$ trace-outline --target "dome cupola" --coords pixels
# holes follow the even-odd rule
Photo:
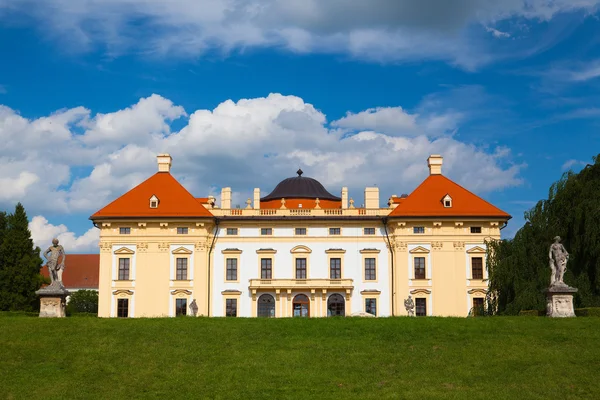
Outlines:
[[[303,177],[303,172],[300,168],[297,172],[298,176],[285,179],[280,182],[271,193],[260,199],[261,202],[285,198],[286,199],[315,199],[337,201],[341,201],[341,198],[335,196],[328,192],[321,183],[314,179],[307,177]]]

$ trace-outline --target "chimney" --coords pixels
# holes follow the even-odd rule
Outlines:
[[[366,187],[365,190],[365,208],[370,209],[378,209],[379,207],[379,191],[378,187]]]
[[[254,191],[254,209],[260,209],[260,190],[259,188],[255,188]]]
[[[157,155],[158,171],[161,172],[170,172],[170,170],[172,162],[172,158],[169,154],[165,153]]]
[[[442,170],[443,158],[441,155],[430,155],[428,159],[427,159],[430,172],[430,175],[440,175],[442,174]]]
[[[348,188],[346,187],[342,187],[341,196],[341,208],[343,209],[347,209],[348,207]]]
[[[229,187],[225,187],[227,188],[222,188],[221,195],[221,208],[224,209],[231,209],[231,188]]]

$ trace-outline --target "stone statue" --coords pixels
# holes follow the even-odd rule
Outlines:
[[[66,254],[64,250],[63,246],[59,245],[59,241],[56,237],[52,241],[52,245],[43,254],[47,261],[47,265],[51,281],[52,286],[56,281],[58,285],[62,286],[62,275],[65,268]]]
[[[191,315],[195,317],[196,316],[198,311],[198,307],[196,301],[196,299],[193,299],[189,306]]]
[[[408,316],[414,316],[414,310],[415,304],[410,294],[408,297],[409,298],[404,300],[404,305],[406,309]]]
[[[549,261],[550,267],[552,271],[551,276],[551,280],[550,287],[558,284],[564,284],[563,280],[566,269],[566,265],[569,258],[569,254],[561,243],[560,244],[561,239],[558,235],[554,239],[554,243],[550,246],[549,255]]]

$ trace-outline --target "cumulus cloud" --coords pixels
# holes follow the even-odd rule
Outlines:
[[[427,0],[418,1],[404,0],[176,0],[165,1],[129,0],[49,0],[42,2],[35,0],[23,0],[17,3],[9,0],[0,0],[0,17],[11,23],[18,17],[27,15],[37,22],[42,30],[84,49],[100,44],[114,54],[136,49],[156,54],[175,53],[196,56],[214,48],[225,52],[251,47],[266,46],[284,48],[297,52],[341,52],[359,57],[380,60],[401,60],[419,58],[443,59],[468,67],[473,67],[499,55],[499,49],[485,47],[480,39],[473,39],[469,33],[482,37],[486,27],[496,38],[510,34],[495,29],[496,23],[512,18],[528,21],[550,21],[558,14],[579,11],[594,13],[600,0],[461,0],[449,1]],[[523,45],[529,47],[540,40]]]
[[[57,238],[66,251],[70,253],[97,253],[99,240],[99,229],[95,228],[91,228],[81,236],[78,236],[74,233],[68,230],[67,226],[63,225],[53,225],[44,217],[39,215],[32,218],[29,227],[35,245],[40,247],[43,251],[51,245],[52,239]]]
[[[587,162],[579,160],[573,159],[569,159],[562,165],[561,169],[562,171],[566,171],[578,166],[584,166],[588,163]]]
[[[510,150],[504,148],[484,149],[459,141],[451,134],[460,122],[459,111],[443,107],[429,96],[419,114],[398,107],[376,108],[350,114],[330,123],[322,112],[299,97],[274,94],[266,97],[223,102],[212,110],[196,110],[188,116],[183,108],[158,95],[152,95],[125,109],[96,115],[82,106],[35,119],[27,119],[8,107],[0,107],[0,138],[11,150],[0,149],[0,185],[6,188],[0,196],[0,205],[8,209],[20,200],[34,214],[92,213],[147,178],[156,171],[156,153],[168,152],[174,157],[173,173],[196,196],[201,197],[218,192],[220,187],[231,186],[242,203],[255,187],[260,187],[264,193],[282,179],[293,175],[300,165],[308,175],[318,179],[336,193],[347,185],[358,199],[366,185],[378,184],[383,202],[391,194],[411,191],[427,174],[426,159],[430,153],[444,154],[444,174],[480,193],[519,185],[521,164],[513,164]],[[56,232],[67,235],[65,226],[50,226],[39,217],[35,225],[38,232]],[[178,131],[171,131],[170,122],[177,118],[185,118],[185,125]]]

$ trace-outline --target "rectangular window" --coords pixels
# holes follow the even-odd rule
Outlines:
[[[307,265],[307,259],[305,258],[297,258],[296,261],[296,279],[307,279],[307,269],[306,271]]]
[[[414,260],[414,279],[426,279],[425,266],[425,257],[415,257]]]
[[[481,257],[473,257],[471,258],[472,268],[472,279],[483,279],[483,258]]]
[[[341,228],[329,228],[329,235],[340,235],[341,233]]]
[[[262,258],[261,261],[261,279],[272,279],[272,259],[268,258]]]
[[[376,263],[375,258],[365,258],[365,280],[376,280]]]
[[[126,318],[129,316],[128,307],[128,299],[118,299],[117,302],[117,316],[121,318]]]
[[[228,317],[237,317],[237,299],[226,299],[226,309],[225,316]]]
[[[129,280],[130,272],[130,259],[128,258],[119,258],[119,267],[118,280]]]
[[[426,299],[424,298],[416,298],[415,300],[416,316],[426,316],[427,314]]]
[[[176,261],[176,280],[187,280],[188,259],[186,258],[177,258]]]
[[[339,258],[331,258],[330,261],[330,279],[341,279],[341,259]]]
[[[119,233],[122,235],[129,235],[131,232],[131,228],[129,227],[120,227],[119,229]]]
[[[424,234],[425,232],[425,227],[423,226],[417,226],[413,227],[413,233],[416,234]]]
[[[226,280],[231,281],[237,281],[237,276],[238,272],[237,265],[237,259],[235,258],[227,258],[226,261]]]
[[[475,315],[480,315],[484,314],[484,299],[482,298],[473,298],[473,307],[472,314]]]
[[[307,233],[307,228],[295,228],[295,235],[306,235]]]
[[[364,228],[364,235],[375,235],[375,228]]]
[[[227,228],[226,230],[226,234],[229,235],[237,235],[238,233],[238,228]]]
[[[187,235],[188,233],[188,227],[177,227],[177,234],[183,235]]]
[[[365,299],[365,312],[376,316],[377,314],[377,310],[376,299],[374,298],[369,298]]]
[[[272,228],[261,228],[261,235],[272,235],[273,231],[272,232]]]
[[[473,234],[478,234],[482,233],[482,228],[479,226],[472,226],[474,227],[470,227],[470,232]]]
[[[176,299],[176,316],[185,316],[187,312],[187,299]]]

